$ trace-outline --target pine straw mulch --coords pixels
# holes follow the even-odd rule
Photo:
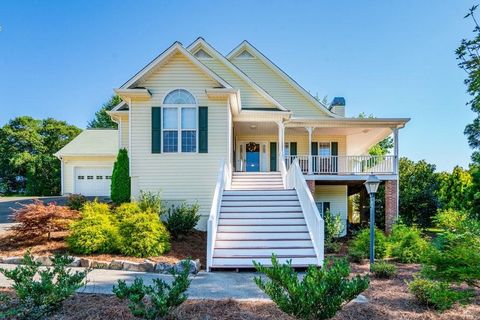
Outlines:
[[[68,252],[68,248],[65,239],[68,234],[67,232],[59,232],[53,233],[50,240],[46,239],[42,241],[34,240],[18,235],[11,231],[0,234],[0,256],[22,256],[29,249],[33,255],[51,255],[55,253],[61,253]],[[148,258],[155,262],[175,263],[185,258],[200,259],[202,266],[205,267],[205,262],[207,242],[206,232],[195,230],[188,235],[178,239],[172,239],[171,244],[171,250],[167,253],[161,256]],[[99,261],[126,260],[137,262],[142,262],[146,259],[113,254],[99,254],[95,255],[74,255],[79,257],[83,257]]]

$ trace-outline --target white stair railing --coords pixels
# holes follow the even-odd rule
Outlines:
[[[324,254],[324,221],[321,217],[316,205],[313,197],[309,189],[299,164],[299,160],[295,159],[289,167],[286,177],[286,187],[289,189],[296,189],[297,193],[309,232],[317,258],[318,265],[323,266]]]
[[[207,255],[206,259],[207,263],[207,271],[210,271],[211,266],[212,266],[215,241],[217,233],[218,223],[220,213],[223,191],[230,186],[231,182],[231,169],[229,165],[222,159],[217,179],[216,185],[209,217],[207,225]]]
[[[287,170],[286,165],[284,160],[280,160],[279,163],[280,161],[279,167],[281,175],[284,188],[287,189]]]

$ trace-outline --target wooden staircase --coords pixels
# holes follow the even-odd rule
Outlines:
[[[311,264],[317,264],[317,258],[303,214],[296,190],[284,190],[281,174],[276,172],[268,173],[261,173],[234,173],[232,178],[231,189],[223,191],[220,213],[213,254],[212,268],[252,268],[254,260],[266,265],[271,264],[271,256],[274,252],[282,263],[292,258],[292,264],[296,267],[305,267]]]

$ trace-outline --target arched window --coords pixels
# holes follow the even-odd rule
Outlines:
[[[164,104],[196,104],[194,96],[186,90],[182,89],[177,89],[172,91],[168,94],[167,95],[164,100]]]
[[[175,89],[165,96],[163,108],[163,123],[162,128],[163,132],[162,136],[163,142],[163,152],[168,153],[177,153],[175,152],[192,153],[197,152],[198,121],[196,101],[193,95],[186,90],[182,89]]]

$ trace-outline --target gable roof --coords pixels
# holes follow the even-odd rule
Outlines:
[[[75,138],[54,154],[56,157],[71,156],[116,156],[118,152],[118,131],[115,129],[88,129],[83,131]]]
[[[273,104],[279,109],[283,111],[290,111],[281,104],[267,92],[261,87],[256,83],[241,70],[221,54],[207,42],[201,37],[199,37],[191,44],[186,48],[191,52],[193,52],[200,48],[221,62],[231,70],[235,74],[247,83],[251,87],[263,97]]]
[[[172,44],[172,45],[159,55],[136,74],[121,86],[120,89],[130,89],[135,87],[138,83],[141,80],[153,71],[155,68],[163,63],[176,53],[178,52],[182,54],[195,65],[225,88],[233,88],[227,82],[202,63],[187,50],[183,47],[181,43],[177,41]]]
[[[324,104],[317,100],[293,79],[257,49],[246,40],[245,40],[231,51],[226,57],[229,60],[233,59],[240,53],[246,50],[261,61],[268,67],[282,78],[288,83],[309,101],[323,111],[328,115],[334,118],[340,118],[342,117],[334,113]]]

